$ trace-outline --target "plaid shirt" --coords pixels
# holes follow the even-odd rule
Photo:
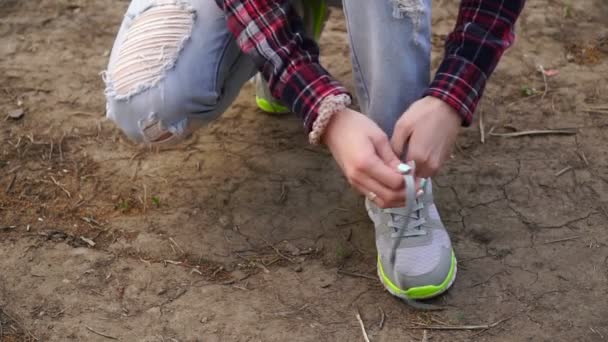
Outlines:
[[[227,15],[227,24],[241,50],[252,58],[266,80],[273,95],[289,106],[291,110],[303,118],[305,128],[309,133],[318,114],[321,101],[329,95],[347,94],[347,90],[328,73],[319,63],[319,48],[313,40],[305,36],[303,24],[290,5],[291,0],[215,0]],[[466,126],[473,120],[473,114],[489,77],[503,53],[514,41],[514,26],[526,0],[462,0],[455,29],[447,38],[445,56],[432,82],[424,95],[440,98],[457,110]],[[385,0],[368,0],[373,1],[389,1]]]

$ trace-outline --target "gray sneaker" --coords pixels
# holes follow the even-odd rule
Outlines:
[[[369,215],[375,226],[376,243],[378,254],[378,276],[385,287],[390,293],[407,301],[432,298],[446,291],[454,282],[457,270],[457,264],[448,233],[442,223],[433,200],[431,180],[423,181],[422,189],[424,193],[417,198],[415,191],[415,182],[412,168],[404,164],[400,164],[400,171],[404,176],[406,187],[406,207],[386,209],[381,209],[368,199],[366,199],[366,207]]]

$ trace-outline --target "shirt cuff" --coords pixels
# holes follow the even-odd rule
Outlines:
[[[282,102],[288,104],[293,112],[300,115],[303,119],[306,133],[312,132],[314,124],[320,114],[322,101],[331,96],[346,95],[350,98],[348,91],[323,68],[320,64],[315,63],[311,63],[300,66],[295,70],[291,70],[289,78],[283,81],[274,88],[273,95],[281,99]]]
[[[331,95],[323,99],[319,107],[318,115],[313,124],[312,129],[309,134],[309,142],[314,145],[320,144],[323,136],[333,116],[339,112],[347,108],[351,103],[351,97],[347,94],[341,94],[337,95]]]
[[[472,123],[475,110],[484,90],[487,80],[487,75],[473,63],[459,56],[448,56],[442,62],[437,71],[434,79],[424,95],[439,98],[455,109],[461,117],[463,126],[468,126]]]

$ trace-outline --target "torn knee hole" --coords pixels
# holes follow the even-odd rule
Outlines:
[[[424,5],[422,0],[389,0],[393,5],[393,17],[400,19],[406,16],[410,18],[414,23],[415,28],[417,29],[420,23],[421,17],[424,12]]]
[[[190,37],[194,21],[194,11],[178,3],[167,3],[151,7],[134,18],[117,53],[117,60],[107,73],[112,83],[113,89],[117,96],[128,96],[142,90],[153,86],[160,81],[167,70],[173,67],[186,40]]]
[[[139,122],[139,124],[144,141],[149,144],[162,144],[171,142],[177,139],[184,138],[186,122],[185,121],[177,125],[170,127],[167,126],[153,115],[152,116]]]

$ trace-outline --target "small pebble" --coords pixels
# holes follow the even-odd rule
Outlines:
[[[8,116],[13,119],[16,120],[17,120],[23,117],[25,112],[24,111],[24,110],[20,108],[8,112]]]

